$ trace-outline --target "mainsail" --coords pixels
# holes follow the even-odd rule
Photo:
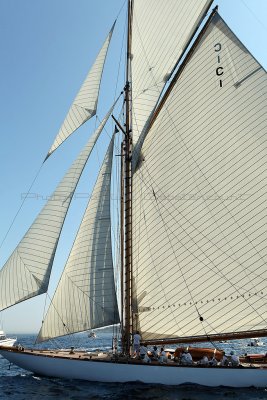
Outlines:
[[[119,317],[115,290],[111,240],[110,195],[110,189],[114,138],[112,139],[85,213],[71,252],[38,337],[37,342],[72,333],[113,324],[119,322]]]
[[[145,139],[133,181],[133,233],[134,327],[141,330],[143,339],[202,336],[206,341],[208,335],[225,332],[245,332],[267,328],[266,291],[267,269],[266,241],[267,233],[266,196],[267,174],[267,143],[266,139],[267,121],[267,77],[265,71],[231,31],[219,15],[215,14],[178,74],[178,79],[153,124]]]
[[[78,128],[96,114],[99,90],[106,56],[112,35],[114,29],[115,23],[114,23],[98,55],[85,80],[74,100],[66,117],[48,153],[47,158]]]
[[[210,5],[211,0],[169,0],[166,2],[159,0],[135,0],[133,10],[131,62],[132,76],[132,97],[133,125],[134,141],[136,142],[145,124],[157,101],[164,86],[177,62],[183,53],[187,45],[189,40],[205,15]]]
[[[68,171],[23,238],[13,252],[3,267],[0,272],[0,309],[2,310],[17,303],[46,292],[48,285],[53,261],[59,238],[62,228],[73,194],[86,163],[97,140],[113,110],[113,105],[111,109],[108,113]]]

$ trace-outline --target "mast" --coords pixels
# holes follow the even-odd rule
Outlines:
[[[131,107],[131,43],[132,21],[132,0],[128,0],[128,24],[127,47],[126,76],[125,95],[125,107],[126,111],[125,128],[125,149],[124,153],[125,187],[125,203],[124,207],[125,211],[125,219],[124,217],[125,227],[124,233],[125,241],[125,262],[124,266],[125,276],[125,302],[124,306],[125,324],[123,343],[123,349],[126,354],[130,354],[130,348],[132,324],[131,286],[132,276],[132,130]]]

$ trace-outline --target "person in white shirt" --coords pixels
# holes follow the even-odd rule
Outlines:
[[[197,363],[200,365],[208,366],[209,364],[209,360],[207,356],[208,355],[204,355],[200,361]]]
[[[165,350],[164,352],[164,348],[161,348],[161,351],[159,357],[159,361],[162,365],[162,363],[167,363],[167,356]]]
[[[180,359],[180,363],[183,365],[191,365],[193,364],[193,360],[191,355],[188,351],[187,348],[181,355]]]
[[[154,346],[152,352],[151,351],[152,356],[152,360],[154,360],[158,361],[159,357],[159,353],[157,347],[158,346]]]
[[[220,365],[223,366],[227,366],[229,365],[229,361],[227,355],[226,357],[225,352],[223,352],[223,356],[220,362]]]
[[[142,361],[149,363],[147,362],[151,362],[151,360],[149,356],[148,355],[148,350],[146,345],[142,343],[141,342],[140,351],[140,356],[141,360],[144,360]]]
[[[140,345],[141,337],[138,330],[137,332],[136,330],[136,332],[133,337],[134,356],[139,357],[140,349]]]
[[[236,366],[235,367],[240,365],[240,361],[238,356],[233,353],[235,352],[231,351],[230,356],[231,354],[230,361],[232,366]]]
[[[217,366],[218,364],[218,363],[217,359],[213,356],[213,358],[209,361],[209,365],[212,366]]]

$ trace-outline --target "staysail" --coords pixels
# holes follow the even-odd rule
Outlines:
[[[176,83],[146,137],[133,179],[133,247],[134,329],[140,328],[143,339],[202,336],[206,341],[209,334],[233,332],[244,332],[267,329],[267,254],[266,250],[267,224],[267,173],[267,76],[265,71],[231,31],[219,15],[215,14],[182,70]]]
[[[136,142],[144,126],[146,121],[154,107],[165,84],[172,70],[184,51],[188,41],[205,15],[212,1],[208,0],[169,0],[166,2],[159,0],[134,0],[133,12],[132,35],[132,55],[131,53],[132,82],[133,139]]]
[[[48,153],[47,158],[78,128],[96,114],[99,90],[103,70],[107,52],[115,25],[114,23],[98,55],[86,78],[74,100],[66,117]]]
[[[86,163],[97,140],[113,110],[113,106],[108,113],[68,171],[23,238],[13,252],[3,267],[0,272],[0,309],[2,310],[15,304],[30,298],[46,292],[49,282],[50,274],[59,238],[62,228],[73,194]]]
[[[110,195],[110,190],[113,148],[113,139],[112,139],[97,180],[71,252],[37,339],[37,342],[64,335],[98,327],[106,326],[119,322],[119,317],[115,290],[111,240]]]

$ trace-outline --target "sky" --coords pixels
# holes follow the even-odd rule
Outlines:
[[[0,47],[1,51],[0,78],[0,119],[1,123],[0,170],[1,183],[0,212],[0,257],[1,267],[21,238],[43,205],[47,196],[52,192],[64,173],[95,128],[96,120],[92,119],[62,145],[54,155],[42,166],[43,161],[76,94],[114,21],[118,17],[107,61],[99,102],[98,118],[102,119],[115,98],[122,89],[124,84],[122,67],[124,59],[122,53],[126,15],[125,0],[0,0]],[[265,69],[267,69],[267,0],[218,0],[219,12],[229,26]],[[79,187],[73,210],[66,222],[66,232],[63,237],[66,243],[56,256],[49,294],[51,296],[61,273],[75,229],[71,229],[82,214],[84,206],[92,187],[88,182],[88,174],[96,176],[96,166],[100,164],[101,155],[106,148],[107,136],[97,147],[92,160]],[[8,333],[37,332],[41,325],[45,303],[45,294],[0,313],[0,326]],[[24,198],[23,209],[16,215]],[[29,194],[25,200],[25,194],[30,190]],[[31,185],[38,173],[35,183]]]

